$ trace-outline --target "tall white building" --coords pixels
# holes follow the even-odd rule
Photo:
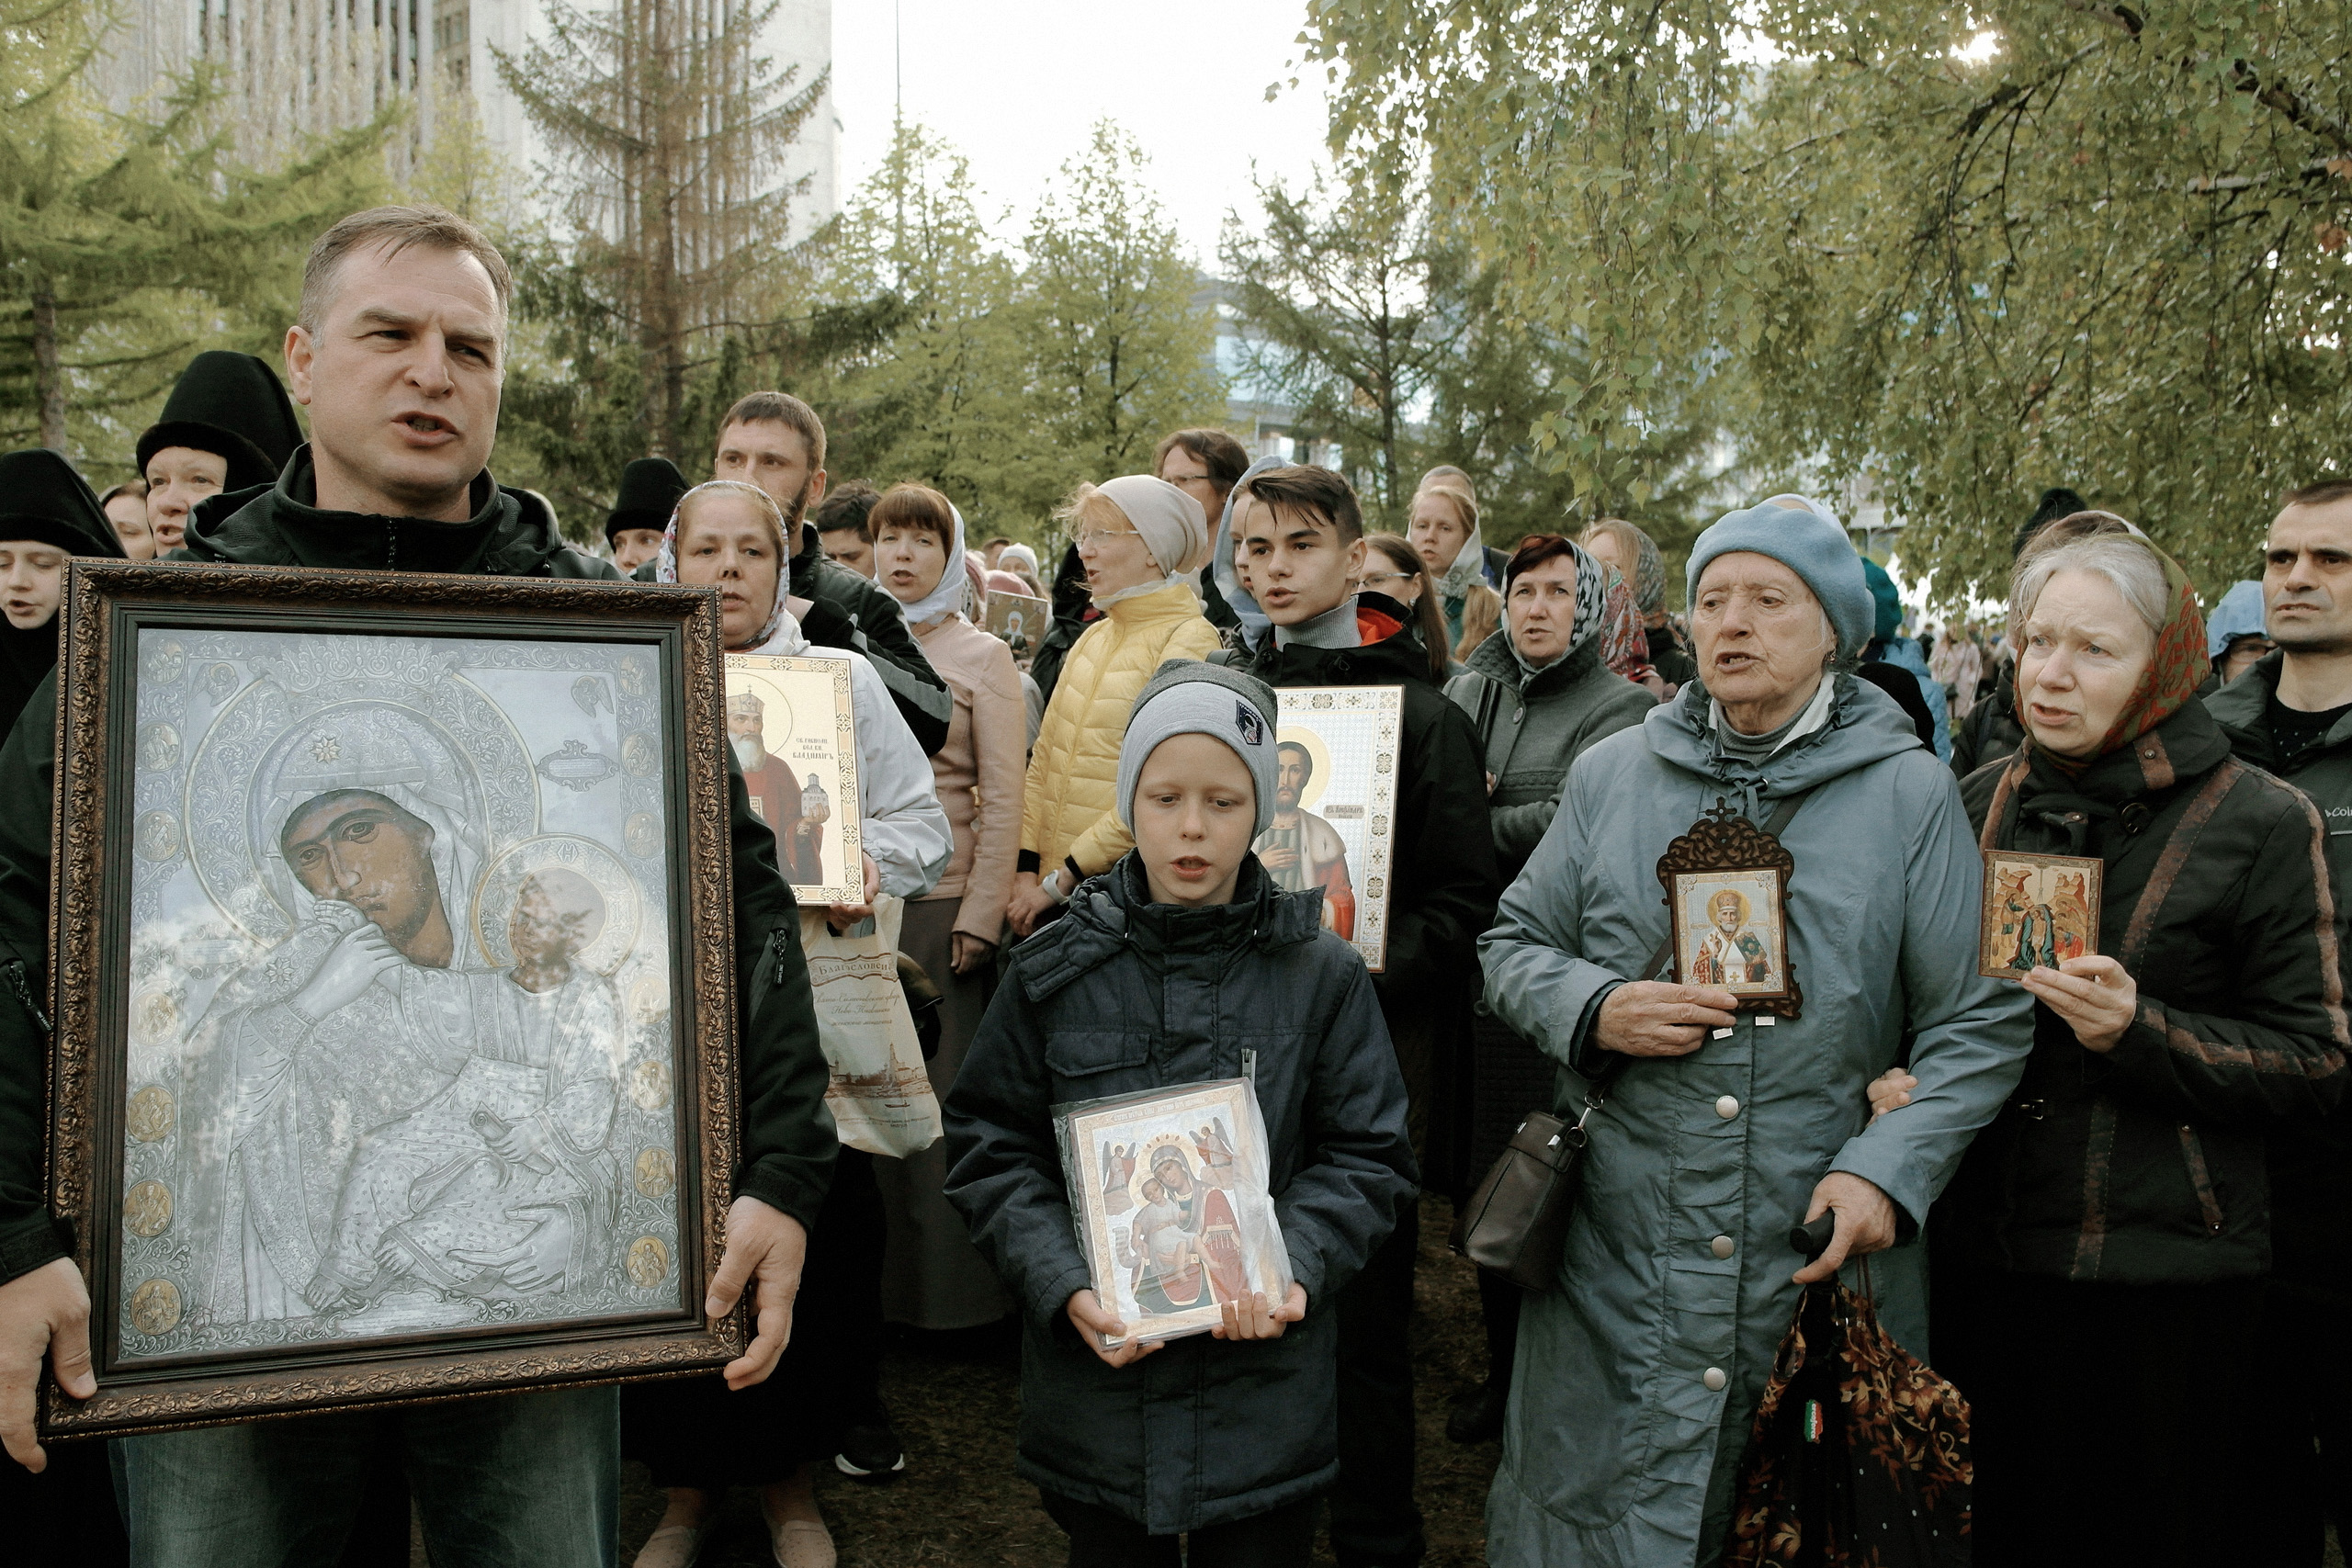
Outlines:
[[[491,51],[519,60],[546,26],[540,0],[130,0],[96,70],[108,107],[128,112],[202,61],[228,73],[238,150],[251,161],[273,160],[297,149],[306,137],[363,123],[398,96],[414,99],[411,136],[392,154],[398,177],[457,116],[476,116],[490,146],[526,176],[545,161],[546,150],[518,99],[507,90]],[[760,50],[779,73],[793,70],[792,91],[803,89],[829,68],[831,56],[831,0],[781,0],[763,29]],[[803,125],[786,177],[809,183],[795,205],[795,232],[805,233],[836,211],[840,122],[830,91]],[[578,0],[583,10],[596,9],[600,0]],[[705,6],[725,6],[739,0],[699,0]]]

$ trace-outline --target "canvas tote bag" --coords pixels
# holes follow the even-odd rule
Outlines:
[[[899,976],[897,956],[904,901],[885,895],[875,901],[876,914],[865,935],[833,934],[821,909],[801,910],[801,931],[821,1046],[831,1072],[826,1099],[842,1145],[876,1155],[900,1158],[929,1146],[942,1135],[940,1111],[926,1069],[914,1021]]]

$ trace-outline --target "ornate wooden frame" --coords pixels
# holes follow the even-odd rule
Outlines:
[[[145,1432],[279,1415],[616,1380],[719,1367],[741,1353],[749,1337],[749,1307],[713,1324],[699,1310],[719,1260],[740,1136],[729,818],[717,595],[708,590],[473,576],[74,560],[61,619],[51,949],[52,1048],[48,1160],[51,1211],[73,1226],[76,1260],[90,1286],[96,1396],[77,1402],[43,1384],[42,1430],[55,1436]],[[137,632],[143,627],[235,628],[643,644],[660,659],[658,784],[669,807],[670,963],[679,1213],[675,1303],[638,1314],[481,1325],[389,1337],[381,1343],[249,1349],[125,1362],[119,1352],[129,1013],[130,910]]]
[[[1795,864],[1792,854],[1776,837],[1758,828],[1721,795],[1713,807],[1702,813],[1700,820],[1668,844],[1656,869],[1665,892],[1674,945],[1674,974],[1684,984],[1691,967],[1679,882],[1730,872],[1771,873],[1774,878],[1775,905],[1771,923],[1781,956],[1781,989],[1769,992],[1740,992],[1737,1010],[1764,1012],[1793,1020],[1800,1017],[1802,998],[1787,939],[1787,883]]]
[[[1983,863],[1982,896],[1978,935],[1980,976],[2016,981],[2025,973],[2009,964],[1996,963],[1995,927],[2001,912],[1998,879],[2004,867],[2021,867],[2035,871],[2070,871],[2085,877],[2086,929],[2081,934],[2086,953],[2098,953],[2103,893],[2104,862],[2098,857],[2085,857],[1986,849],[1980,851]]]

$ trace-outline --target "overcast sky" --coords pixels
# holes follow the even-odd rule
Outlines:
[[[967,155],[990,219],[1008,207],[1015,217],[1000,237],[1016,239],[1063,162],[1084,149],[1092,123],[1108,116],[1138,139],[1152,161],[1148,175],[1198,263],[1212,267],[1221,220],[1228,209],[1252,209],[1251,173],[1299,182],[1320,155],[1325,118],[1320,73],[1266,102],[1267,85],[1288,81],[1306,8],[1295,0],[1190,0],[1170,8],[1108,5],[1100,0],[897,1],[905,113],[944,136]],[[843,125],[839,164],[843,205],[888,152],[894,97],[894,0],[837,0],[833,11],[835,101]]]

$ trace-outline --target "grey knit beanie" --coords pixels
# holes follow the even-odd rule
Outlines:
[[[1860,558],[1843,528],[1823,506],[1797,496],[1778,496],[1752,507],[1729,513],[1700,535],[1691,548],[1686,570],[1686,603],[1696,604],[1700,581],[1708,564],[1721,555],[1736,552],[1758,552],[1785,565],[1804,581],[1827,615],[1842,661],[1857,658],[1872,635],[1876,606]]]
[[[1255,792],[1255,836],[1263,832],[1272,818],[1276,773],[1275,753],[1278,698],[1264,682],[1229,667],[1191,660],[1171,660],[1161,664],[1136,699],[1122,744],[1117,776],[1117,808],[1122,821],[1133,831],[1135,795],[1142,764],[1161,742],[1176,735],[1197,733],[1212,736],[1228,745],[1250,771]]]

